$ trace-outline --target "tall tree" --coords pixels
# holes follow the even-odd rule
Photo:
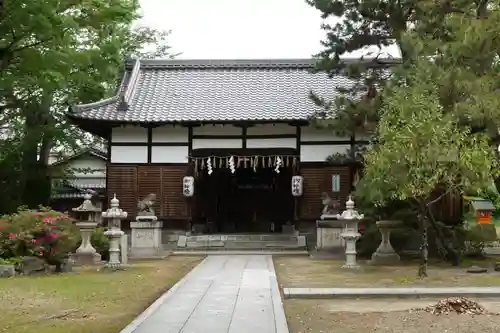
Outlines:
[[[67,123],[64,114],[68,104],[96,101],[109,95],[116,89],[117,81],[122,72],[125,55],[141,52],[142,48],[150,43],[158,46],[154,51],[161,55],[168,53],[168,45],[164,42],[165,33],[146,28],[132,30],[132,25],[138,17],[138,2],[134,0],[49,0],[45,1],[8,1],[0,15],[0,126],[6,129],[7,138],[18,137],[20,154],[3,155],[13,160],[5,160],[1,167],[6,168],[15,163],[20,166],[16,184],[20,194],[20,202],[31,206],[46,203],[50,192],[47,169],[49,151],[55,146],[74,147],[91,138]]]
[[[384,92],[384,102],[381,109],[381,117],[378,129],[378,141],[365,156],[365,175],[358,188],[358,193],[377,204],[382,205],[389,200],[406,200],[413,204],[418,212],[419,227],[422,233],[422,260],[418,274],[422,277],[427,276],[427,259],[428,247],[427,232],[432,206],[437,200],[432,196],[436,189],[444,188],[446,192],[455,191],[461,192],[487,185],[491,180],[490,170],[495,170],[495,174],[499,173],[497,160],[489,145],[488,138],[483,132],[473,133],[463,129],[452,114],[445,114],[440,103],[439,88],[434,79],[436,65],[430,61],[420,60],[416,64],[406,68],[402,77],[392,80]],[[474,107],[473,103],[466,103],[470,107]]]
[[[379,117],[381,91],[390,75],[386,65],[395,61],[387,61],[388,56],[383,53],[384,48],[394,46],[400,49],[403,61],[411,59],[411,52],[405,48],[402,39],[408,28],[415,20],[419,1],[373,0],[360,2],[351,0],[344,1],[334,0],[306,0],[306,2],[321,12],[321,17],[327,21],[336,21],[335,24],[324,23],[323,28],[326,33],[326,38],[322,43],[324,49],[317,55],[319,59],[315,71],[322,71],[331,76],[342,74],[353,80],[353,84],[349,87],[339,87],[339,97],[334,100],[329,96],[320,96],[311,91],[311,97],[316,104],[322,107],[323,111],[317,115],[317,124],[341,133],[346,132],[351,135],[357,132],[373,132]],[[342,58],[348,55],[352,57],[354,52],[364,51],[357,58],[370,58],[370,61],[348,63]],[[371,52],[366,51],[371,46]]]

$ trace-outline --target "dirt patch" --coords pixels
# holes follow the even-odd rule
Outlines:
[[[362,271],[351,271],[341,268],[343,262],[331,260],[315,260],[308,257],[281,257],[277,256],[273,258],[278,279],[281,287],[302,287],[306,288],[321,287],[396,287],[423,286],[421,287],[436,286],[450,287],[457,286],[500,286],[500,272],[493,271],[483,274],[471,274],[465,272],[466,267],[452,267],[446,264],[440,264],[430,265],[428,271],[430,277],[423,279],[417,278],[417,263],[403,263],[398,266],[371,266],[364,263]],[[491,261],[486,261],[479,264],[486,266],[491,266]]]
[[[333,332],[338,333],[372,332],[387,333],[432,333],[440,332],[455,333],[481,333],[500,332],[500,316],[495,314],[481,315],[476,316],[451,314],[438,316],[423,312],[411,312],[410,309],[425,307],[436,303],[438,299],[424,299],[422,300],[296,300],[285,300],[284,304],[290,333],[304,333],[308,332],[321,333]],[[477,301],[488,310],[496,313],[500,312],[500,301],[495,299],[484,299]]]
[[[54,333],[70,332],[75,333],[117,333],[147,307],[160,295],[172,286],[203,259],[202,257],[182,257],[170,257],[164,260],[133,262],[132,267],[124,271],[114,272],[103,272],[94,267],[87,267],[68,274],[6,279],[0,279],[0,332],[19,333],[23,332]]]

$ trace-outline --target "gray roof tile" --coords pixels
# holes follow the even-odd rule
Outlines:
[[[335,98],[337,86],[345,88],[351,85],[351,80],[339,75],[330,79],[325,73],[311,74],[314,64],[314,60],[289,59],[291,60],[145,60],[128,63],[126,73],[117,96],[104,101],[72,107],[72,117],[82,119],[90,119],[120,122],[153,122],[157,123],[170,122],[258,120],[303,120],[309,118],[318,108],[308,97],[311,90],[324,97]]]

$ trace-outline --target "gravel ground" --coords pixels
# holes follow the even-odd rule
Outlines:
[[[500,332],[500,314],[500,300],[496,299],[477,300],[480,304],[495,314],[480,315],[474,316],[453,314],[436,316],[425,312],[419,312],[409,311],[412,309],[425,307],[436,303],[438,299],[418,299],[416,300],[288,300],[284,302],[290,333],[360,333],[367,332],[390,333],[418,333],[485,333]]]

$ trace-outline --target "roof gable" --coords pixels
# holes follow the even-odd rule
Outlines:
[[[68,156],[65,157],[51,164],[51,166],[59,166],[81,158],[87,155],[97,158],[104,161],[108,161],[107,160],[106,152],[93,148],[86,148],[88,149],[83,149],[80,151],[72,155]]]

